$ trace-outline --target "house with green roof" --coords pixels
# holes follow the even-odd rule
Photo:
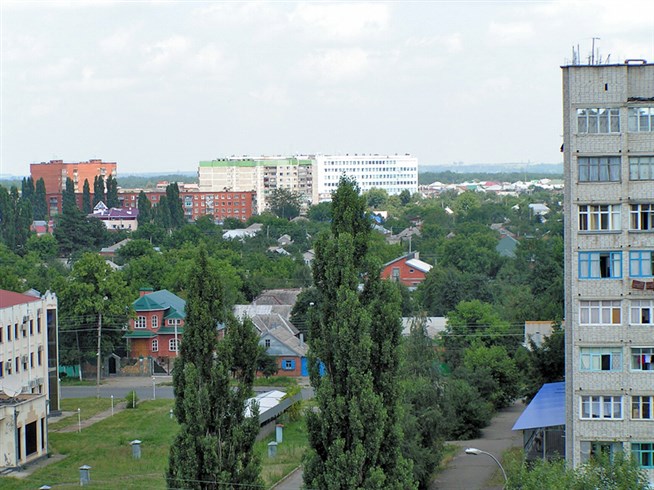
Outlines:
[[[131,304],[136,314],[129,322],[129,332],[124,336],[128,341],[128,347],[131,358],[136,359],[151,358],[169,373],[178,354],[184,330],[186,301],[167,290],[154,291],[150,288],[142,288],[140,292],[140,297]]]

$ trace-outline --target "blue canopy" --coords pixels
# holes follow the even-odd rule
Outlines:
[[[512,430],[522,430],[565,425],[565,382],[545,383],[515,423]]]

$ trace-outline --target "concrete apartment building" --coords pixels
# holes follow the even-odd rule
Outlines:
[[[244,157],[232,157],[208,161],[201,161],[198,170],[200,192],[244,192],[252,191],[256,192],[256,211],[261,214],[267,207],[267,196],[273,189],[284,188],[300,194],[310,203],[313,195],[313,161],[307,157],[264,156],[254,158]]]
[[[566,411],[566,457],[576,467],[596,453],[623,451],[631,454],[648,473],[650,481],[654,481],[654,138],[654,65],[641,60],[629,60],[623,64],[607,65],[563,65],[565,209]]]
[[[59,411],[58,359],[57,342],[57,297],[49,292],[41,297],[0,290],[0,469],[16,468],[45,456],[47,452],[47,416],[49,411]]]
[[[92,159],[86,162],[66,163],[60,160],[30,164],[30,174],[35,184],[39,179],[43,178],[45,185],[49,216],[61,213],[61,194],[65,189],[67,177],[71,179],[75,186],[75,192],[81,194],[83,190],[84,181],[87,179],[92,193],[95,176],[101,176],[105,179],[111,175],[116,177],[117,167],[116,162],[104,162],[100,159]]]

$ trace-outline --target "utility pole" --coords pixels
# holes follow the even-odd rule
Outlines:
[[[102,318],[102,314],[103,313],[99,312],[98,321],[98,325],[97,348],[97,358],[96,371],[97,369],[96,378],[96,396],[98,400],[100,397],[100,380],[101,358],[101,340]]]

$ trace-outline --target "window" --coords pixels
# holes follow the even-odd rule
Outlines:
[[[169,351],[174,352],[176,352],[178,349],[179,340],[174,338],[169,340]]]
[[[32,351],[30,354],[30,367],[33,368],[34,366],[34,354]]]
[[[151,327],[154,328],[158,328],[158,318],[156,315],[152,315],[151,318]]]
[[[288,360],[286,359],[282,361],[282,369],[285,370],[294,370],[295,368],[295,360]]]
[[[587,133],[591,134],[604,133],[620,133],[620,127],[619,108],[586,108],[584,109],[577,109],[577,113],[578,133]]]
[[[580,325],[619,325],[621,322],[621,302],[618,300],[589,300],[591,301],[582,300],[580,303]]]
[[[650,396],[632,396],[631,407],[631,415],[632,419],[643,420],[650,420],[654,419],[652,410],[653,402],[654,397]]]
[[[20,357],[18,356],[16,357],[15,358],[15,372],[17,375],[20,371]]]
[[[152,351],[154,352],[158,352],[158,341],[157,339],[153,339],[152,342]]]
[[[654,230],[654,204],[632,204],[630,211],[630,230],[646,231],[650,231]]]
[[[590,458],[596,457],[601,454],[606,455],[611,459],[618,452],[622,452],[623,446],[621,442],[597,441],[580,441],[581,457],[581,462],[583,463],[588,462]]]
[[[400,278],[400,268],[398,267],[393,267],[392,272],[392,280],[398,282],[399,282]]]
[[[629,157],[629,170],[630,172],[629,177],[631,181],[640,180],[654,180],[654,157],[650,156],[644,156],[642,157]]]
[[[43,349],[42,351],[42,346],[39,346],[37,353],[37,362],[38,366],[41,366],[42,364],[42,355]]]
[[[579,182],[597,182],[620,181],[620,157],[577,157],[579,177],[578,178]]]
[[[654,107],[639,107],[637,108],[628,108],[628,130],[631,132],[647,132],[654,131]]]
[[[638,465],[642,468],[654,468],[654,443],[633,443],[632,441],[631,445],[632,457],[634,457]]]
[[[629,251],[629,273],[631,277],[653,277],[652,270],[653,272],[652,261],[652,251]]]
[[[265,347],[265,348],[269,348],[271,345],[271,343],[270,339],[265,339],[264,343]]]
[[[138,329],[146,328],[146,317],[144,316],[138,316],[135,322],[135,323],[134,327]]]
[[[654,364],[652,360],[654,352],[654,348],[649,347],[645,348],[631,348],[631,369],[635,371],[649,371],[654,370]]]
[[[620,205],[579,205],[579,231],[599,231],[620,230],[621,225],[620,220]]]
[[[3,342],[3,336],[4,332],[3,331],[3,327],[0,326],[0,344],[4,343]]]
[[[7,328],[7,340],[10,341],[12,340],[12,330],[11,325],[8,325]]]
[[[41,319],[40,317],[41,316],[37,317],[37,333],[41,333]]]
[[[34,328],[33,321],[34,320],[30,319],[29,324],[29,333],[31,337],[34,333]]]
[[[633,325],[652,325],[654,321],[653,315],[652,315],[654,307],[654,301],[650,300],[632,300],[630,310],[630,323]]]
[[[1,379],[4,375],[4,360],[3,362],[0,358],[0,377]]]
[[[581,419],[622,419],[622,396],[581,396]]]
[[[181,324],[180,319],[168,319],[167,322],[168,325],[171,326],[177,325],[179,326]]]
[[[580,371],[622,371],[622,349],[619,347],[603,347],[598,348],[580,348]]]
[[[579,252],[579,279],[622,278],[622,256],[621,252]]]

